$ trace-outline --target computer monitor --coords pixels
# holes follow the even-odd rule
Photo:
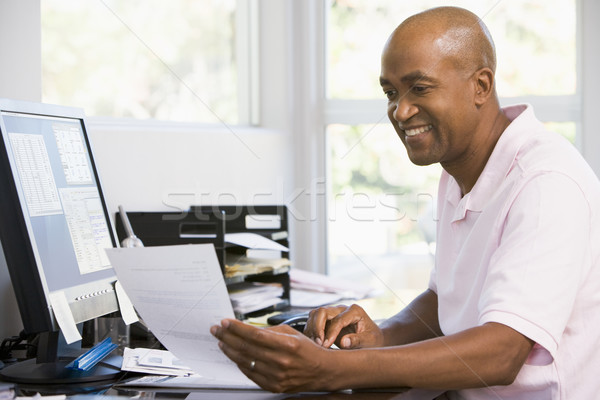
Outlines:
[[[40,337],[36,362],[14,365],[0,370],[0,376],[6,379],[24,382],[69,382],[74,379],[87,380],[105,379],[104,373],[115,374],[115,370],[105,371],[99,369],[86,374],[63,368],[69,360],[61,360],[58,348],[59,331],[51,298],[65,298],[76,323],[84,322],[119,310],[114,285],[116,277],[104,250],[116,245],[84,121],[84,111],[78,108],[0,99],[0,237],[25,332],[29,334],[39,333]]]

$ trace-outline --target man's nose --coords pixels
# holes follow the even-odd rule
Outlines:
[[[391,106],[395,108],[392,111],[392,116],[394,120],[401,123],[405,122],[412,117],[417,114],[419,110],[418,107],[411,102],[404,96],[399,99],[395,105]]]

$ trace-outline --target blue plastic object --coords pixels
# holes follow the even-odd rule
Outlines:
[[[118,347],[117,344],[112,343],[111,338],[109,337],[104,340],[93,347],[88,351],[77,358],[72,362],[65,367],[76,370],[88,371],[101,361],[116,348]]]

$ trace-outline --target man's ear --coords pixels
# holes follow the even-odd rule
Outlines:
[[[489,68],[485,67],[480,69],[474,74],[475,92],[475,104],[479,106],[483,105],[492,96],[494,92],[494,72]]]

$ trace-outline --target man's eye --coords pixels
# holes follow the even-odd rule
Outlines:
[[[428,88],[429,87],[425,86],[416,85],[412,87],[412,90],[414,93],[421,94],[425,93],[428,89]]]
[[[384,91],[384,93],[388,99],[389,99],[393,98],[396,92],[395,90],[387,90],[389,91]]]

